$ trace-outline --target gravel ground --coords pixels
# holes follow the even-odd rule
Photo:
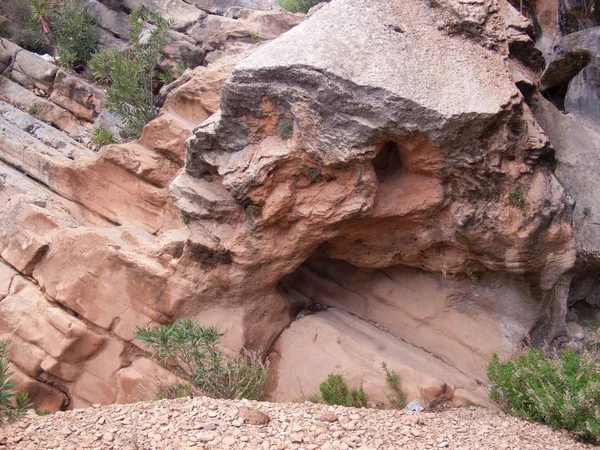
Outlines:
[[[482,408],[468,407],[429,413],[416,413],[404,411],[344,408],[307,403],[299,404],[283,404],[194,398],[107,406],[58,413],[45,416],[28,416],[17,423],[3,426],[0,430],[0,449],[26,449],[35,450],[56,449],[69,450],[92,449],[142,450],[159,449],[246,449],[250,450],[291,449],[317,450],[361,448],[365,449],[530,449],[535,450],[597,448],[576,441],[566,433],[554,431],[547,427],[518,420],[500,413]],[[266,425],[253,425],[269,419]],[[256,410],[266,413],[267,417]]]

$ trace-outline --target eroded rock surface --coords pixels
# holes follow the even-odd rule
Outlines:
[[[485,368],[493,352],[505,356],[526,338],[538,344],[565,333],[569,273],[577,257],[571,227],[573,200],[555,176],[555,151],[524,99],[535,99],[545,60],[534,44],[535,28],[506,2],[335,0],[314,9],[309,19],[292,29],[304,17],[283,12],[271,1],[170,1],[156,1],[144,5],[173,19],[177,24],[160,64],[172,70],[180,59],[203,65],[187,71],[160,92],[161,114],[146,126],[139,141],[104,147],[99,153],[8,104],[0,103],[0,224],[0,312],[0,333],[32,358],[13,358],[24,381],[51,391],[48,409],[155,397],[162,380],[172,380],[134,340],[136,326],[166,324],[186,315],[222,329],[227,350],[260,349],[272,362],[269,396],[277,401],[315,390],[329,372],[343,373],[353,385],[361,382],[377,402],[385,402],[382,360],[401,375],[408,397],[453,404],[487,401]],[[0,91],[14,104],[22,91],[56,119],[48,121],[57,128],[85,132],[101,114],[101,94],[60,71],[29,70],[26,59],[16,68],[18,83],[0,77]],[[125,33],[120,6],[135,7],[139,0],[95,4],[96,24],[118,45]],[[37,326],[59,343],[50,348],[22,329],[35,310]],[[20,51],[7,44],[0,47],[0,67],[10,68]],[[302,309],[330,308],[295,320]],[[48,101],[27,90],[50,94]]]
[[[424,348],[445,360],[458,356],[461,371],[480,380],[492,352],[508,353],[528,335],[539,342],[564,332],[565,291],[554,287],[574,261],[568,197],[553,173],[554,151],[518,91],[505,65],[509,41],[496,3],[408,2],[336,0],[315,12],[310,19],[240,62],[223,89],[220,111],[196,129],[189,143],[185,169],[171,185],[179,209],[190,218],[190,241],[196,248],[196,258],[207,258],[229,272],[229,283],[222,296],[258,303],[266,295],[280,295],[295,311],[328,297],[332,303],[365,319],[380,321],[401,340]],[[282,277],[295,271],[317,248],[328,258],[352,264],[357,270],[337,271],[330,260],[321,271],[328,283],[293,275],[280,284]],[[388,273],[368,286],[356,281],[378,270]],[[357,285],[358,293],[343,289],[346,284]],[[282,361],[295,349],[285,345]],[[281,334],[284,343],[293,327]],[[426,296],[432,311],[423,305]]]
[[[204,320],[220,326],[227,335],[225,342],[232,350],[247,345],[247,322],[254,321],[255,333],[276,335],[288,323],[281,318],[286,305],[249,305],[233,308],[226,301],[202,302],[202,295],[217,299],[219,294],[202,292],[206,270],[196,259],[182,256],[188,244],[185,220],[174,207],[168,187],[185,160],[185,142],[194,128],[218,109],[221,89],[236,61],[261,44],[249,41],[223,58],[214,57],[211,68],[201,67],[186,71],[178,80],[163,89],[161,114],[146,126],[139,141],[105,146],[97,153],[81,143],[90,132],[94,121],[106,120],[102,107],[104,91],[3,39],[0,43],[4,74],[0,83],[0,105],[0,273],[0,337],[13,343],[13,365],[20,388],[29,390],[39,410],[54,410],[154,398],[168,385],[175,383],[175,376],[155,363],[135,338],[136,327],[170,322],[179,317],[202,314]],[[173,60],[183,59],[191,68],[201,63],[204,52],[195,39],[173,31],[161,63],[172,69]],[[96,21],[122,38],[124,11],[110,9],[98,3]],[[293,18],[292,27],[302,16],[279,12]],[[285,30],[275,27],[269,40]],[[249,319],[258,313],[262,320]]]

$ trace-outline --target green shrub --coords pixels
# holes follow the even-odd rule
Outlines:
[[[70,68],[80,71],[84,69],[96,51],[98,46],[98,37],[91,13],[84,8],[79,0],[63,0],[56,3],[55,10],[50,19],[50,27],[55,40],[59,58],[59,63],[64,66]]]
[[[400,384],[401,380],[399,375],[394,371],[390,371],[387,366],[387,362],[382,362],[381,366],[386,376],[386,381],[389,387],[392,391],[392,393],[387,393],[386,396],[393,408],[399,409],[403,409],[407,404],[406,399],[406,395],[401,389]]]
[[[102,127],[95,127],[92,133],[91,142],[95,145],[99,147],[116,143],[117,139],[112,131],[106,128]]]
[[[341,375],[329,374],[327,380],[320,385],[320,389],[323,401],[330,405],[338,405],[350,407],[366,407],[368,399],[367,395],[364,391],[362,385],[357,389],[353,389],[349,390],[344,381]]]
[[[145,124],[156,117],[157,111],[154,89],[157,83],[158,71],[158,58],[162,49],[167,43],[167,34],[170,28],[170,22],[155,14],[132,11],[127,18],[131,30],[129,38],[131,46],[127,49],[120,52],[102,53],[94,56],[90,64],[94,78],[107,82],[106,97],[104,105],[107,110],[123,119],[121,135],[134,138],[139,137]],[[147,22],[152,22],[154,25],[147,38],[142,41],[142,32]]]
[[[59,63],[63,66],[77,70],[83,70],[98,46],[98,39],[92,16],[85,8],[80,0],[7,0],[0,6],[0,10],[9,20],[5,32],[7,36],[22,47],[37,53],[44,53],[48,52],[59,56]]]
[[[298,12],[307,13],[310,8],[316,4],[324,2],[328,2],[330,0],[277,0],[279,5],[283,8],[291,12]]]
[[[192,319],[180,319],[173,324],[153,329],[137,327],[137,338],[154,352],[155,356],[161,363],[173,367],[178,375],[188,380],[192,386],[208,396],[214,398],[237,399],[245,398],[258,400],[264,395],[267,382],[268,363],[264,363],[257,352],[246,351],[235,359],[225,358],[220,349],[220,340],[222,336],[216,327],[205,327],[198,324]]]
[[[15,382],[10,382],[10,378],[14,373],[9,371],[9,364],[8,357],[10,350],[10,345],[5,341],[0,341],[0,423],[5,421],[12,422],[22,417],[25,413],[32,405],[29,399],[28,393],[21,391],[15,394],[12,390],[17,386]]]
[[[513,415],[530,420],[545,423],[556,429],[564,429],[574,432],[585,439],[597,440],[600,435],[600,416],[598,412],[600,405],[600,373],[591,355],[577,355],[573,350],[565,350],[558,356],[547,357],[539,349],[531,349],[528,353],[515,356],[510,360],[502,363],[495,354],[488,368],[488,377],[492,384],[490,392],[491,400],[498,403]]]

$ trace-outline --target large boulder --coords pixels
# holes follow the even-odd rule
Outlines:
[[[129,37],[130,30],[125,13],[119,10],[111,9],[96,0],[86,0],[85,5],[87,9],[92,15],[94,21],[97,25],[118,37],[125,40]]]
[[[54,103],[70,111],[78,118],[93,122],[101,112],[101,106],[105,96],[104,92],[100,89],[60,69],[56,76],[54,87],[50,100]]]
[[[590,126],[579,117],[572,114],[564,114],[541,97],[534,108],[537,120],[547,133],[556,150],[558,162],[556,173],[575,201],[573,220],[575,241],[577,252],[577,263],[574,269],[574,277],[570,286],[569,303],[574,303],[582,300],[600,307],[600,229],[597,218],[600,214],[600,181],[597,175],[600,171],[600,159],[597,152],[600,147],[600,133],[598,129]],[[562,281],[567,284],[568,276]]]
[[[542,76],[542,88],[548,91],[553,98],[553,102],[567,112],[574,113],[600,125],[600,109],[597,102],[600,97],[600,27],[595,27],[565,36],[555,47]]]
[[[556,284],[575,261],[567,194],[553,174],[554,155],[547,139],[526,106],[505,65],[509,42],[496,2],[461,2],[450,0],[425,5],[418,1],[402,2],[355,0],[334,0],[314,12],[309,19],[240,62],[223,89],[220,111],[197,128],[189,141],[185,169],[171,185],[178,209],[189,219],[190,239],[196,260],[210,262],[229,274],[221,295],[247,303],[261,303],[266,296],[280,295],[294,312],[308,306],[320,296],[300,291],[317,281],[289,283],[298,267],[318,248],[325,257],[350,263],[357,271],[326,273],[324,278],[342,286],[364,271],[395,269],[405,291],[379,277],[359,297],[369,291],[383,303],[378,317],[369,313],[371,301],[355,302],[349,294],[340,292],[335,305],[367,319],[392,322],[413,309],[403,306],[409,291],[420,289],[423,278],[409,268],[432,273],[426,285],[445,287],[430,309],[441,309],[433,324],[427,317],[413,316],[412,326],[389,328],[398,338],[425,348],[446,361],[457,351],[466,356],[459,368],[474,378],[482,378],[492,353],[509,354],[525,337],[539,343],[565,331],[566,292]],[[487,325],[479,328],[473,323],[476,316],[484,317]]]
[[[51,63],[46,61],[37,55],[22,48],[4,38],[0,38],[0,47],[5,55],[8,53],[11,57],[10,69],[10,75],[12,79],[27,88],[32,89],[36,88],[47,94],[51,92],[58,67]],[[4,56],[5,61],[7,56]]]
[[[172,21],[173,28],[176,30],[182,30],[199,21],[207,16],[205,12],[192,5],[187,3],[182,0],[123,0],[122,3],[127,9],[134,10],[139,10],[142,8],[146,8],[152,12],[160,14],[164,18]]]
[[[185,0],[189,3],[193,4],[197,7],[211,14],[223,15],[229,9],[234,7],[266,11],[273,10],[278,11],[282,10],[275,0]]]

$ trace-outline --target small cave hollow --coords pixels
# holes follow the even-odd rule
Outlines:
[[[373,164],[378,180],[383,183],[399,173],[402,168],[402,162],[399,149],[396,143],[392,141],[388,141],[383,146],[373,161]]]

